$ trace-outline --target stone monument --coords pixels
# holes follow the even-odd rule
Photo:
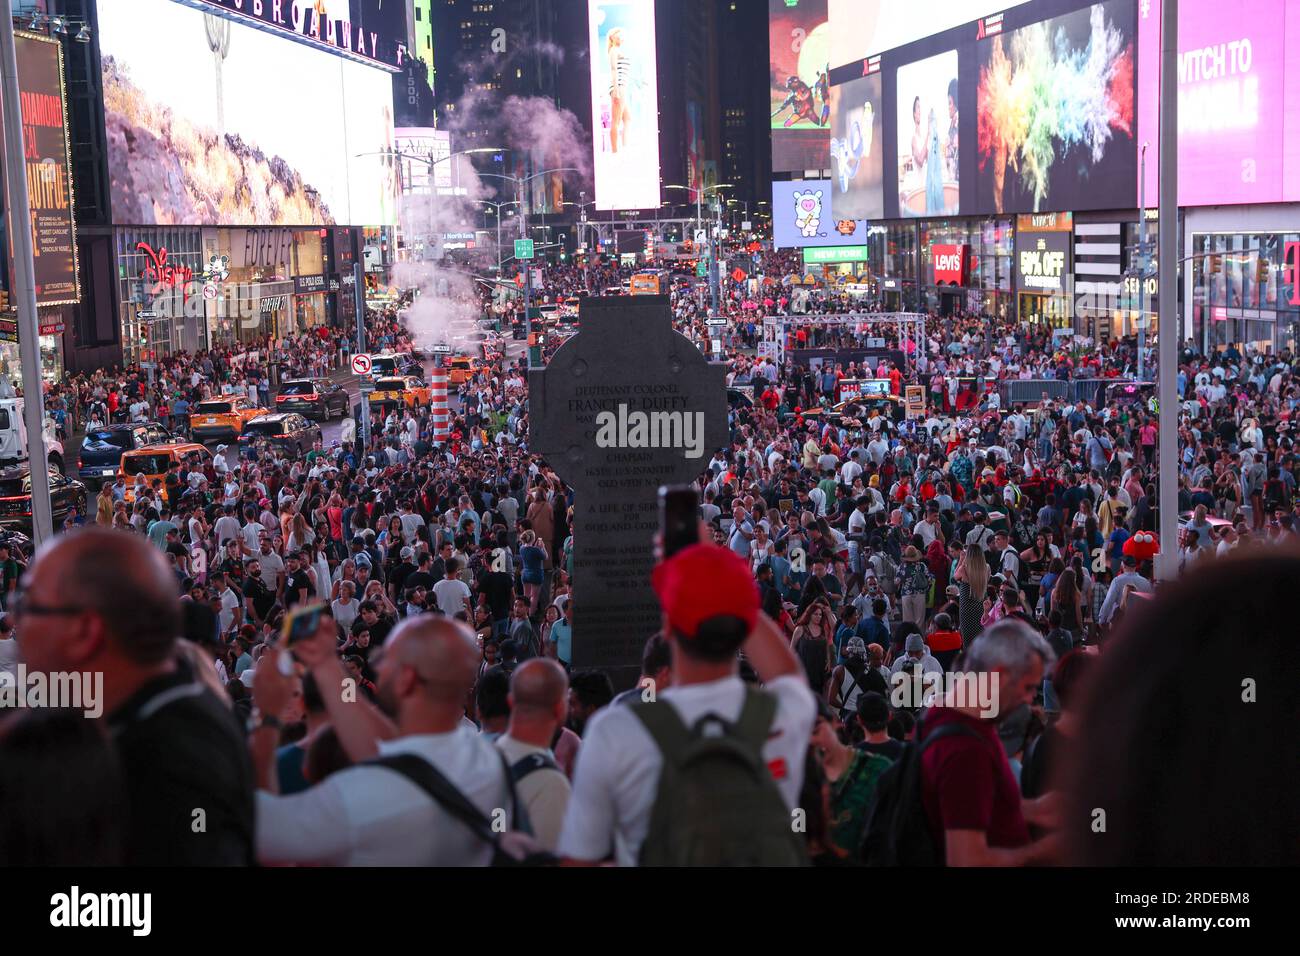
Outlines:
[[[582,298],[578,333],[559,348],[546,369],[529,371],[529,449],[538,454],[574,489],[574,611],[573,666],[607,669],[619,689],[631,686],[637,678],[642,645],[660,626],[660,611],[649,580],[654,561],[653,539],[658,527],[658,490],[661,485],[691,482],[705,470],[713,454],[729,444],[725,366],[711,364],[694,344],[673,329],[667,296]]]

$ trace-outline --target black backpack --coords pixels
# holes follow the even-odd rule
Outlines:
[[[907,743],[892,766],[881,774],[869,815],[861,849],[862,862],[869,866],[942,866],[945,861],[942,840],[932,832],[922,801],[922,756],[926,748],[939,739],[961,735],[983,740],[974,730],[960,723],[948,723],[922,738],[919,745],[915,742]],[[919,739],[923,729],[923,724],[916,730]]]

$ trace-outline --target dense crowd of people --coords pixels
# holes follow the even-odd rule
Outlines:
[[[1107,389],[1134,376],[1136,344],[1061,342],[1047,331],[977,315],[930,316],[921,342],[901,323],[799,325],[799,315],[848,312],[854,303],[832,291],[795,294],[783,284],[789,256],[768,252],[722,298],[729,331],[730,439],[698,477],[702,541],[658,563],[653,580],[665,626],[645,639],[639,686],[625,690],[574,652],[573,491],[529,447],[524,359],[489,351],[457,390],[450,436],[440,441],[428,407],[391,409],[363,445],[351,420],[339,440],[298,457],[270,447],[177,462],[158,486],[105,482],[81,530],[60,536],[36,557],[1,555],[7,613],[0,625],[0,670],[102,673],[104,725],[59,711],[20,711],[0,726],[0,858],[30,863],[485,865],[507,859],[578,864],[1030,865],[1069,862],[1295,861],[1294,818],[1273,797],[1296,772],[1273,761],[1246,822],[1220,830],[1187,812],[1164,821],[1138,794],[1199,785],[1201,765],[1243,766],[1224,738],[1245,740],[1285,712],[1284,693],[1245,709],[1206,697],[1224,654],[1251,654],[1254,679],[1276,681],[1282,590],[1296,573],[1300,468],[1289,431],[1300,396],[1293,355],[1183,354],[1179,372],[1181,541],[1158,542],[1157,408],[1148,392]],[[46,404],[70,435],[83,422],[158,421],[182,434],[193,402],[243,390],[266,406],[271,377],[326,374],[346,359],[347,335],[337,331],[165,359],[150,378],[137,368],[72,379],[48,392]],[[627,268],[568,264],[546,270],[543,299],[616,289]],[[671,300],[677,327],[707,349],[706,290],[681,281]],[[411,337],[397,310],[367,316],[373,349],[411,350]],[[1080,820],[1104,791],[1127,811],[1097,840]],[[1073,383],[1069,397],[1005,401],[1009,382]],[[1155,590],[1152,561],[1159,549],[1178,549],[1187,578]],[[764,318],[787,318],[782,362],[755,352]],[[1142,766],[1116,763],[1126,747],[1147,748],[1157,728],[1170,748]],[[286,646],[285,620],[323,604],[313,627]],[[843,400],[845,382],[888,381],[888,395]],[[65,775],[57,794],[34,797],[57,765]],[[905,416],[905,389],[920,385],[923,411]],[[812,347],[837,353],[813,365],[800,353]],[[955,675],[987,679],[968,696]],[[1171,683],[1203,694],[1170,700]],[[508,816],[510,840],[492,822]]]

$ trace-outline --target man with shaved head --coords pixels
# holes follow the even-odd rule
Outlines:
[[[557,764],[551,747],[557,728],[564,724],[568,713],[568,678],[563,668],[555,661],[545,658],[533,658],[519,665],[511,676],[509,698],[510,715],[507,732],[496,740],[496,745],[507,758],[520,801],[525,806],[537,842],[551,852],[556,848],[571,790],[568,778]]]
[[[126,863],[134,865],[248,865],[252,863],[253,810],[251,769],[240,726],[231,709],[203,684],[175,652],[181,621],[177,583],[159,551],[143,537],[100,528],[90,528],[59,536],[39,552],[26,576],[24,593],[14,610],[21,654],[30,672],[103,674],[102,708],[127,780],[130,813]]]
[[[355,765],[296,795],[275,795],[274,750],[259,727],[252,742],[258,778],[256,843],[258,860],[266,864],[457,866],[489,864],[494,849],[430,792],[430,776],[456,791],[484,817],[512,823],[514,816],[505,762],[499,752],[464,720],[464,700],[476,679],[480,656],[473,633],[461,622],[431,615],[405,620],[371,659],[377,676],[377,711],[351,685],[337,658],[334,623],[326,621],[314,637],[294,645],[293,654],[314,676],[339,739]],[[258,713],[278,714],[289,697],[291,682],[273,662],[256,668],[253,700]]]

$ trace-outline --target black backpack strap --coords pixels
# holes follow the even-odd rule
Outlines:
[[[979,740],[987,747],[989,742],[973,729],[960,722],[949,722],[920,738],[920,743],[917,749],[918,758],[931,744],[941,739],[958,736],[965,736]]]
[[[846,669],[845,673],[848,673],[851,679],[849,687],[847,691],[841,694],[840,710],[848,710],[847,702],[852,696],[854,688],[860,687],[857,677]]]
[[[559,771],[558,765],[550,755],[544,752],[538,751],[526,755],[510,766],[510,776],[514,784],[518,785],[521,781],[534,772],[544,769],[551,769]]]
[[[475,805],[430,762],[414,754],[394,754],[366,761],[366,765],[383,767],[400,774],[422,790],[447,812],[461,822],[486,843],[496,844],[498,835],[492,830],[491,822]]]
[[[675,765],[679,763],[692,735],[673,707],[665,701],[639,701],[631,706],[632,712],[636,715],[652,738],[666,762]]]
[[[364,765],[380,766],[397,772],[421,789],[445,810],[475,833],[482,841],[498,847],[500,834],[493,830],[491,822],[467,797],[430,762],[414,754],[394,754],[366,761]],[[512,769],[502,753],[496,751],[504,774],[511,810],[512,829],[532,835],[531,824],[517,794]]]

